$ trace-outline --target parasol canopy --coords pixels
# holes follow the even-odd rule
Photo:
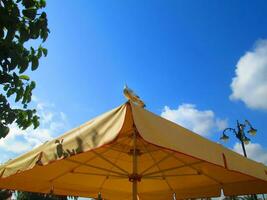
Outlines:
[[[43,193],[52,193],[60,195],[67,195],[89,197],[96,197],[100,191],[103,198],[121,200],[133,199],[148,200],[162,200],[171,199],[175,193],[177,199],[184,198],[219,197],[222,189],[226,196],[263,193],[267,193],[267,167],[262,164],[246,158],[216,143],[210,141],[182,127],[129,102],[118,107],[99,116],[51,141],[47,142],[35,149],[23,155],[0,166],[0,188]]]

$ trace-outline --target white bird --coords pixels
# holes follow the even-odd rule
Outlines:
[[[129,100],[137,105],[139,105],[141,107],[145,107],[145,103],[141,100],[139,96],[135,94],[133,90],[127,87],[129,86],[125,85],[124,88],[123,92],[125,97]]]

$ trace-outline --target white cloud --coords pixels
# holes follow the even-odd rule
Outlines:
[[[224,130],[228,125],[228,120],[226,119],[221,119],[217,118],[216,121],[216,125],[219,131],[220,130]]]
[[[230,99],[235,100],[241,100],[250,108],[267,110],[267,100],[266,102],[267,96],[267,40],[259,40],[256,44],[253,50],[245,53],[239,60],[236,66],[236,76],[232,80],[231,86],[232,92]]]
[[[24,152],[28,150],[29,150],[29,146],[25,143],[20,141],[13,140],[15,141],[8,141],[2,144],[1,147],[5,148],[5,151],[8,151],[14,153],[19,153]]]
[[[247,145],[245,145],[246,151],[248,158],[250,158],[259,162],[261,162],[265,164],[267,164],[267,149],[264,149],[260,144],[256,143],[250,143]],[[240,143],[236,143],[233,148],[233,150],[242,155],[243,155],[242,147]]]
[[[41,116],[41,123],[43,124],[47,124],[51,122],[54,116],[54,114],[55,113],[51,112],[42,111],[41,114],[40,118]]]
[[[40,127],[34,129],[31,127],[26,130],[22,130],[17,127],[15,123],[10,126],[10,132],[7,137],[0,140],[0,148],[1,154],[9,155],[9,158],[25,152],[30,150],[38,146],[46,141],[50,140],[54,137],[64,132],[68,126],[67,119],[66,115],[62,112],[55,111],[55,105],[47,103],[41,101],[35,97],[34,97],[33,101],[36,105],[37,112],[40,117]],[[0,162],[6,161],[6,156],[5,158],[1,158]]]
[[[201,135],[206,136],[210,134],[213,131],[223,130],[227,125],[227,121],[226,119],[222,120],[223,119],[216,118],[214,112],[211,110],[198,110],[195,105],[191,104],[180,104],[177,109],[171,109],[167,106],[165,106],[161,115],[163,117],[178,124],[187,128]]]

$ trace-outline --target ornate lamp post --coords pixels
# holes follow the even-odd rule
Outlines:
[[[245,144],[249,144],[250,140],[246,135],[245,130],[246,127],[249,127],[249,130],[247,131],[250,135],[255,136],[257,132],[257,129],[253,128],[253,127],[249,121],[247,120],[245,120],[243,124],[239,123],[238,119],[237,121],[237,128],[228,128],[224,129],[223,133],[220,139],[220,140],[227,141],[229,138],[230,137],[225,134],[227,131],[230,131],[234,133],[236,137],[240,142],[241,143],[244,156],[247,157],[246,149],[245,148]],[[252,197],[256,200],[257,200],[257,195],[253,194]]]
[[[247,120],[245,120],[243,124],[239,123],[238,119],[237,122],[237,127],[236,129],[232,128],[228,128],[224,129],[222,137],[220,139],[224,141],[226,141],[230,138],[226,134],[227,131],[230,131],[234,133],[236,137],[240,142],[241,143],[244,156],[247,157],[246,149],[245,148],[245,144],[247,144],[251,141],[250,140],[246,135],[245,133],[245,129],[248,125],[249,129],[248,131],[247,131],[250,135],[255,136],[257,131],[257,129],[253,128],[253,127],[249,121]]]

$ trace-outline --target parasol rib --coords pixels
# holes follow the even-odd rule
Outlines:
[[[194,176],[199,175],[201,174],[194,173],[191,173],[187,174],[178,174],[164,175],[164,177],[162,176],[148,176],[142,177],[148,179],[153,178],[151,179],[156,178],[162,178],[173,177],[188,176]]]
[[[145,150],[146,150],[153,161],[154,162],[154,166],[155,166],[162,172],[160,172],[163,179],[164,180],[171,191],[174,191],[172,187],[168,181],[168,180],[165,179],[165,175],[163,171],[161,169],[158,162],[157,162],[153,156],[149,151],[148,153],[148,150],[142,140],[141,142],[142,144]]]
[[[73,163],[82,164],[80,165],[85,166],[97,169],[104,171],[109,172],[120,175],[125,176],[123,175],[127,175],[129,174],[125,174],[115,171],[100,167],[85,163],[84,163],[77,161],[69,159],[65,159],[68,161]]]
[[[108,159],[106,158],[102,155],[93,150],[92,152],[100,158],[105,161],[112,165],[114,167],[118,169],[126,174],[129,174],[129,172],[128,172],[117,165]]]
[[[208,175],[202,171],[201,170],[201,174],[212,180],[218,184],[221,185],[223,184],[218,180],[213,177],[212,177]],[[187,163],[177,157],[178,156],[172,155],[173,157],[184,164],[188,164]],[[198,169],[192,165],[189,165],[190,168],[198,172],[199,172],[199,169]],[[165,153],[169,154],[169,153],[165,151]],[[203,160],[202,162],[204,162]]]
[[[51,182],[52,182],[65,175],[81,166],[82,164],[77,164],[76,166],[64,172],[57,176],[52,179],[48,180]],[[97,158],[97,155],[92,156],[90,159],[89,159],[84,162],[83,164],[90,162],[91,161],[96,158]],[[119,141],[121,142],[125,140],[125,141],[130,138],[126,137],[122,137]],[[103,154],[109,151],[111,148],[106,148],[105,150],[100,153]],[[115,144],[110,145],[112,146]]]
[[[118,175],[105,174],[97,173],[93,173],[79,172],[73,171],[75,172],[71,172],[71,173],[76,174],[86,175],[93,176],[100,176],[109,177],[124,178],[128,178],[128,176],[124,175],[126,176]]]
[[[175,170],[180,168],[187,167],[198,164],[202,163],[204,161],[199,161],[191,163],[178,166],[165,169],[158,171],[154,171],[150,173],[144,174],[143,177],[145,177],[149,175],[152,175],[157,174],[163,172]]]
[[[116,159],[114,163],[116,164],[122,153],[124,153],[125,148],[126,150],[127,145],[125,145],[123,149],[121,151],[117,151],[119,152],[117,157],[116,158]],[[108,179],[104,179],[99,188],[100,193],[104,185],[107,180]],[[129,141],[130,144],[131,138],[129,137],[127,137]],[[127,144],[129,143],[125,141],[127,141],[128,140],[123,141]],[[111,169],[112,171],[113,167],[112,165],[110,169]]]
[[[81,164],[77,164],[76,166],[70,169],[69,169],[66,171],[51,179],[48,181],[53,182],[55,180],[56,180],[61,177],[76,169],[81,166]],[[98,156],[94,155],[96,156],[93,156],[89,159],[85,161],[85,163],[89,162],[96,158]],[[108,151],[108,149],[106,149],[101,153],[104,153]]]
[[[141,175],[153,168],[157,165],[165,160],[170,157],[171,157],[171,155],[167,155],[165,156],[161,159],[155,163],[153,164],[149,167],[144,170],[140,173]],[[150,154],[152,153],[147,152]]]

